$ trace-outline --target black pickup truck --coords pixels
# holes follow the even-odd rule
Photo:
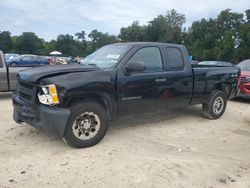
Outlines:
[[[174,108],[185,107],[189,105],[202,104],[203,110],[206,117],[212,119],[216,119],[223,115],[226,108],[227,99],[235,96],[238,85],[238,77],[240,73],[240,69],[236,67],[200,66],[192,67],[186,48],[181,45],[161,43],[149,43],[121,43],[109,45],[101,48],[92,54],[85,58],[81,65],[65,65],[47,66],[21,71],[18,75],[18,87],[17,92],[13,94],[14,118],[17,123],[25,122],[28,124],[38,128],[43,128],[58,134],[70,145],[74,147],[86,147],[94,145],[100,141],[104,136],[108,127],[108,120],[114,120],[118,115],[131,114],[159,110],[169,108]]]

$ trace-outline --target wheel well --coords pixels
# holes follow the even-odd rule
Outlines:
[[[229,97],[231,89],[231,85],[226,83],[219,83],[215,85],[213,89],[214,91],[216,89],[221,90],[226,94],[227,98]]]
[[[103,96],[102,96],[98,94],[93,93],[89,94],[85,94],[80,96],[76,96],[69,98],[66,102],[64,106],[66,107],[70,107],[76,105],[74,104],[84,103],[86,101],[91,102],[95,102],[99,104],[107,111],[108,117],[111,121],[113,118],[111,104],[110,104],[111,102]]]

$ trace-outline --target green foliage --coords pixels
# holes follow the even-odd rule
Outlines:
[[[250,52],[250,42],[247,36],[250,32],[250,28],[249,21],[247,14],[250,14],[249,10],[246,11],[246,15],[247,19],[245,20],[243,14],[239,13],[231,12],[231,9],[226,9],[219,14],[216,19],[208,19],[210,20],[203,19],[199,21],[195,21],[189,29],[187,33],[185,34],[184,43],[189,50],[189,51],[193,56],[194,59],[203,60],[221,60],[228,61],[236,63],[242,60],[250,57],[249,50]]]
[[[148,26],[147,27],[147,37],[149,41],[161,42],[176,43],[181,43],[182,28],[184,23],[185,23],[185,16],[176,12],[175,10],[169,10],[165,16],[161,15],[158,16],[151,21],[150,21]]]
[[[193,55],[193,59],[202,60],[224,60],[234,62],[238,62],[244,59],[250,58],[250,9],[246,10],[245,14],[233,12],[229,9],[227,9],[220,12],[220,14],[214,19],[211,18],[198,20],[193,22],[190,28],[183,28],[183,24],[185,23],[185,15],[179,13],[175,10],[168,11],[166,15],[160,15],[148,22],[148,24],[140,25],[138,21],[134,21],[130,26],[121,28],[118,36],[112,35],[95,30],[92,31],[87,35],[85,31],[78,32],[73,36],[68,34],[64,35],[58,35],[57,40],[46,41],[38,37],[35,33],[29,32],[25,32],[18,36],[11,36],[10,32],[6,31],[0,31],[0,49],[5,52],[15,52],[23,54],[27,53],[48,55],[52,51],[56,50],[61,52],[66,55],[84,57],[101,47],[105,45],[122,41],[123,42],[143,41],[162,42],[184,44],[187,48],[189,53]]]
[[[122,27],[120,30],[120,35],[118,36],[122,41],[127,42],[133,41],[134,42],[144,41],[148,40],[146,38],[147,33],[146,28],[147,30],[146,26],[140,26],[138,21],[134,21],[131,25],[131,26],[126,27]]]
[[[23,34],[17,37],[16,44],[17,51],[18,53],[31,54],[40,54],[42,53],[43,45],[44,40],[38,38],[36,34],[32,32],[24,32]]]
[[[6,31],[1,32],[0,30],[0,48],[3,52],[7,52],[12,50],[13,45],[13,41],[12,41],[10,32]]]
[[[185,16],[176,12],[175,10],[169,10],[166,15],[160,15],[150,21],[148,25],[140,26],[139,22],[137,21],[133,22],[130,26],[121,28],[119,38],[123,41],[143,41],[162,42],[177,43],[181,43],[182,27],[185,22]]]
[[[76,50],[77,44],[76,40],[74,40],[74,37],[68,34],[64,35],[63,36],[62,34],[58,36],[55,44],[55,50],[57,50],[66,55],[71,55],[76,56],[77,48]]]
[[[100,32],[96,30],[92,30],[88,36],[91,40],[89,43],[89,46],[88,51],[91,52],[92,52],[105,45],[106,45],[119,42],[119,41],[116,36],[112,35],[110,35],[107,33]]]

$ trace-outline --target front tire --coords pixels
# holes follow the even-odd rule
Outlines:
[[[206,118],[211,119],[217,119],[221,117],[224,113],[226,108],[227,102],[227,98],[224,92],[220,90],[214,90],[210,95],[209,99],[208,99],[207,103],[202,104],[203,113]]]
[[[82,103],[75,105],[71,108],[71,115],[68,122],[63,139],[71,146],[76,148],[80,148],[89,147],[94,145],[98,143],[105,135],[108,128],[108,121],[107,114],[105,110],[100,104],[93,102],[85,102],[87,103]]]

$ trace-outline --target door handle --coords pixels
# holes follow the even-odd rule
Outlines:
[[[168,80],[165,78],[159,78],[154,81],[156,82],[166,82]]]

